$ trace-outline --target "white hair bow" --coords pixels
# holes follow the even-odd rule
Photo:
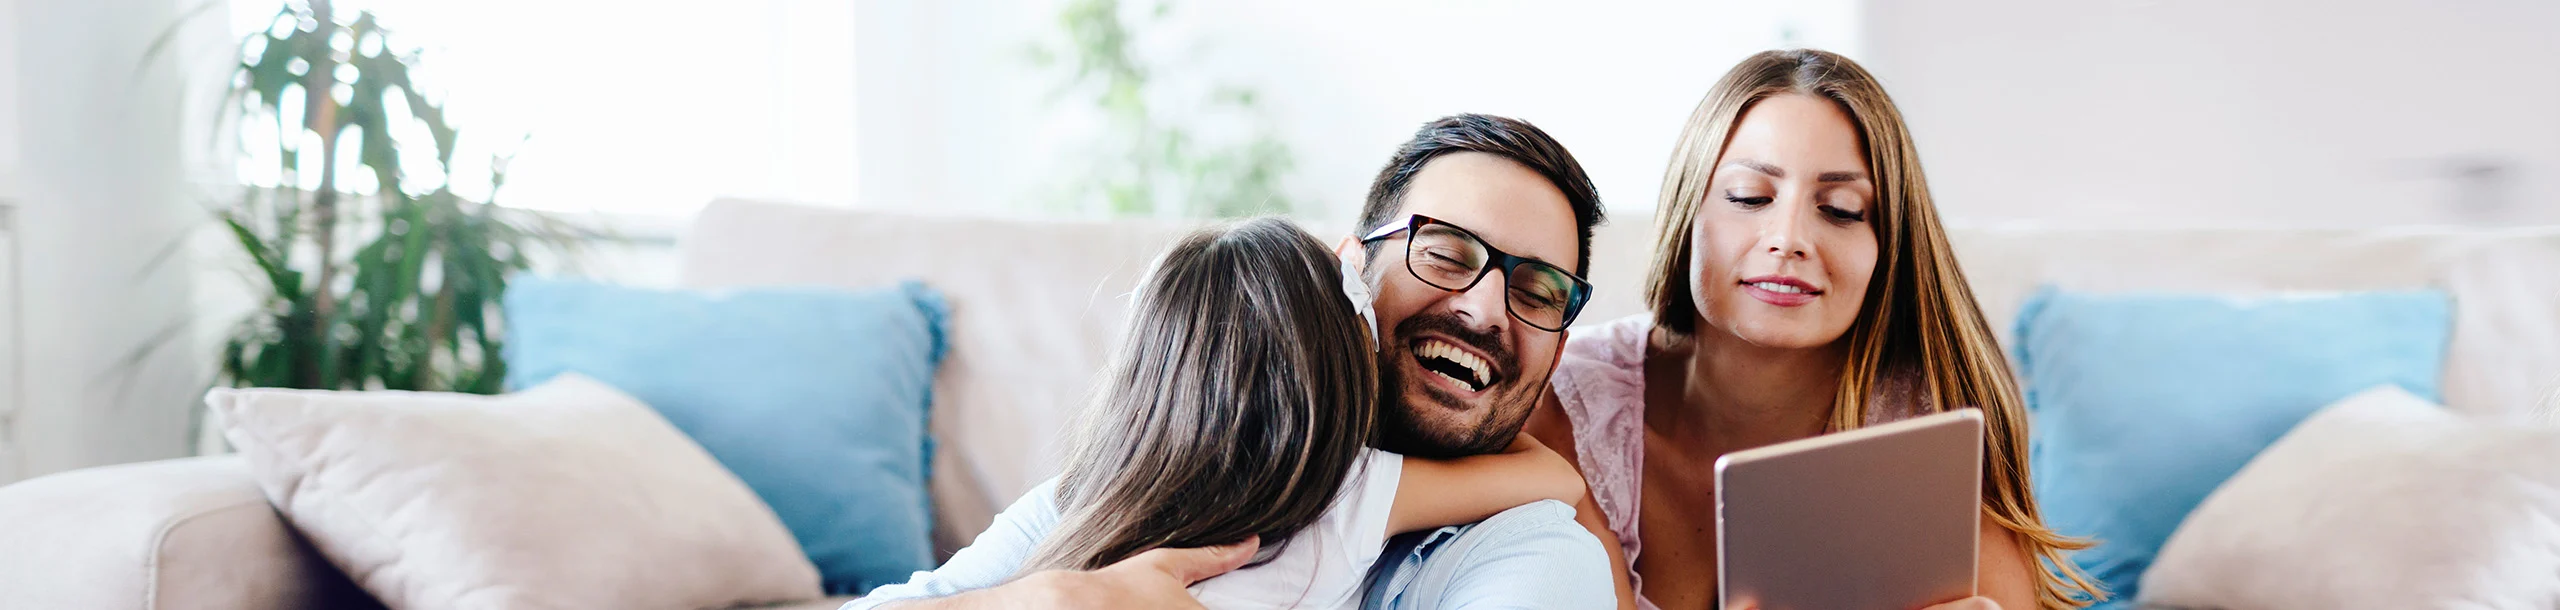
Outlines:
[[[1344,293],[1366,325],[1373,351],[1382,351],[1377,320],[1374,311],[1372,296],[1362,274],[1349,255],[1341,256],[1341,273]]]

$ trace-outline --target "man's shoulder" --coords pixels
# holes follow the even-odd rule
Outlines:
[[[1614,608],[1614,589],[1608,557],[1598,538],[1576,521],[1573,507],[1550,499],[1510,509],[1474,524],[1439,529],[1390,547],[1409,553],[1390,573],[1378,575],[1367,607],[1406,610],[1430,610],[1494,608]]]
[[[1571,550],[1575,546],[1586,543],[1594,550],[1599,550],[1600,541],[1576,520],[1576,511],[1572,506],[1550,499],[1511,508],[1477,523],[1467,526],[1451,541],[1449,550],[1465,553],[1500,552],[1525,545]]]
[[[1502,530],[1538,531],[1548,528],[1560,526],[1587,534],[1590,533],[1576,521],[1576,511],[1572,506],[1553,499],[1546,499],[1505,510],[1474,525],[1479,528]]]

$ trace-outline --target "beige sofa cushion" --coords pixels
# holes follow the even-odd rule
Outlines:
[[[2339,401],[2299,424],[2204,499],[2167,541],[2143,577],[2139,602],[2182,608],[2320,609],[2343,608],[2560,608],[2560,488],[2560,427],[2484,421],[2454,413],[2398,388],[2384,386]]]
[[[265,496],[333,563],[390,608],[696,608],[806,600],[820,597],[819,575],[775,514],[714,458],[639,401],[584,376],[566,375],[525,392],[496,397],[433,393],[215,389],[207,398],[231,441],[250,462]]]
[[[0,487],[0,608],[72,608],[105,610],[274,609],[321,608],[359,610],[380,606],[312,552],[262,496],[245,461],[234,455],[99,467],[55,474]]]

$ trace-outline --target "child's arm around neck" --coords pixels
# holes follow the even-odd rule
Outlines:
[[[1503,453],[1442,460],[1406,458],[1388,522],[1388,534],[1392,535],[1480,521],[1508,509],[1549,498],[1571,504],[1582,501],[1586,493],[1586,482],[1571,463],[1527,434],[1520,434]]]

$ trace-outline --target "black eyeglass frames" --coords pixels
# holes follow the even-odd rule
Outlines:
[[[1364,245],[1390,239],[1401,233],[1406,236],[1405,266],[1413,276],[1436,288],[1456,292],[1466,291],[1496,270],[1501,271],[1505,279],[1508,314],[1535,328],[1558,333],[1568,327],[1588,300],[1592,288],[1586,280],[1544,261],[1513,255],[1494,248],[1473,233],[1454,224],[1417,214],[1380,227],[1360,240]]]

